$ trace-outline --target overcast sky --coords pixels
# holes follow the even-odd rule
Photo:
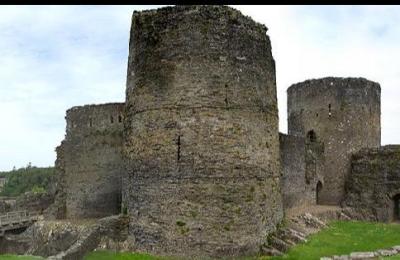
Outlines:
[[[23,7],[1,6],[0,14],[0,171],[25,166],[30,162],[37,166],[53,166],[56,155],[54,149],[65,136],[65,110],[73,106],[88,104],[124,101],[130,25],[133,10],[151,9],[158,6],[27,6]],[[400,143],[400,124],[397,119],[400,112],[400,7],[386,6],[234,6],[245,14],[266,25],[272,42],[272,52],[276,62],[280,128],[280,132],[287,132],[286,111],[286,90],[289,85],[306,79],[329,76],[362,77],[381,83],[382,92],[382,144]]]

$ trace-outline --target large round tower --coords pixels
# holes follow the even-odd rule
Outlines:
[[[236,255],[254,253],[264,241],[267,234],[273,230],[282,217],[282,210],[280,190],[278,119],[275,77],[275,66],[266,27],[253,21],[232,8],[224,6],[177,6],[142,12],[133,12],[126,95],[125,146],[124,150],[128,159],[129,182],[123,184],[128,192],[128,210],[132,217],[129,231],[139,249],[165,254],[198,255]]]
[[[63,165],[64,183],[66,206],[66,218],[89,218],[109,216],[120,212],[121,198],[121,180],[124,170],[124,166],[122,156],[122,146],[123,140],[122,136],[123,124],[123,103],[111,103],[113,104],[95,105],[90,105],[75,107],[68,110],[66,118],[67,122],[67,128],[66,137],[62,144],[63,154]]]
[[[325,162],[322,187],[318,187],[318,201],[322,204],[338,204],[343,200],[345,179],[348,174],[350,166],[350,155],[364,147],[380,147],[380,84],[361,78],[339,78],[329,77],[327,78],[309,80],[290,86],[288,90],[288,134],[306,137],[310,141],[319,141],[324,144]]]

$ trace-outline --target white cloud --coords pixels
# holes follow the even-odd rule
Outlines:
[[[123,101],[130,26],[132,11],[154,8],[150,6],[5,6],[0,9],[0,104],[0,171],[26,165],[29,161],[38,166],[53,165],[55,158],[54,149],[63,138],[65,129],[65,110],[72,106],[85,104]],[[400,126],[396,119],[396,112],[400,111],[400,89],[396,87],[400,82],[400,74],[397,70],[400,59],[400,26],[400,7],[356,6],[234,6],[245,14],[266,25],[272,42],[272,50],[276,63],[278,96],[281,132],[286,132],[286,90],[289,85],[310,78],[329,76],[360,76],[380,82],[382,89],[382,143],[400,143],[400,137],[396,131]]]
[[[272,41],[273,53],[276,63],[278,96],[280,119],[280,130],[286,132],[287,126],[286,117],[286,90],[291,84],[311,78],[316,78],[328,76],[343,76],[363,77],[379,82],[382,89],[382,144],[400,143],[400,137],[396,132],[400,127],[396,114],[400,111],[400,102],[395,101],[400,98],[400,90],[397,86],[400,82],[400,74],[397,68],[400,62],[400,29],[397,25],[400,21],[400,8],[391,6],[284,6],[265,6],[261,7],[253,6],[237,6],[243,13],[248,14],[258,21],[267,25],[270,29],[268,33]]]

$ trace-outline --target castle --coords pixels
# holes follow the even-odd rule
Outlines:
[[[327,78],[308,80],[288,87],[288,134],[279,134],[275,71],[275,64],[266,27],[253,21],[236,10],[225,6],[177,6],[133,13],[130,39],[126,91],[126,102],[74,107],[68,110],[66,116],[67,126],[65,139],[57,149],[56,167],[58,178],[56,200],[51,211],[54,218],[97,218],[122,213],[130,217],[129,233],[138,249],[154,253],[184,255],[242,255],[257,252],[268,234],[275,231],[287,210],[295,207],[317,205],[336,205],[353,207],[365,218],[381,221],[391,221],[400,218],[400,146],[380,146],[380,84],[361,78]]]

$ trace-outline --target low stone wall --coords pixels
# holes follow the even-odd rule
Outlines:
[[[16,199],[15,210],[19,210],[36,211],[40,213],[41,213],[46,209],[54,202],[54,198],[51,194],[47,193],[36,193],[28,192],[24,194],[23,194]]]
[[[98,220],[88,220],[76,222],[64,220],[58,221],[38,221],[24,232],[18,235],[8,235],[0,239],[0,254],[10,253],[15,254],[26,254],[40,256],[50,259],[69,259],[73,260],[80,259],[86,254],[94,250],[99,247],[102,241],[112,241],[116,244],[122,244],[127,237],[128,229],[128,218],[120,215],[116,215]],[[102,248],[107,249],[103,245]]]
[[[394,256],[395,255],[400,255],[400,247],[399,245],[386,249],[380,249],[375,251],[365,252],[353,252],[347,255],[336,255],[328,257],[323,257],[319,259],[321,260],[351,260],[372,259],[382,259],[382,257]]]
[[[399,206],[400,192],[400,145],[390,145],[372,149],[364,149],[352,156],[351,171],[350,175],[346,183],[346,198],[344,202],[345,206],[353,207],[363,219],[377,221],[388,222],[400,218]]]

